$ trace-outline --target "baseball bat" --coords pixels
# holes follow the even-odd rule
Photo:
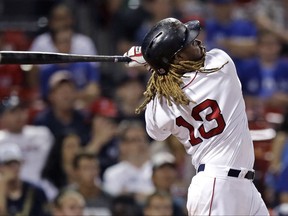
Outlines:
[[[48,64],[61,63],[84,62],[124,62],[128,63],[132,60],[128,57],[114,55],[116,56],[98,55],[87,55],[69,54],[63,53],[43,52],[21,51],[0,51],[0,64]]]

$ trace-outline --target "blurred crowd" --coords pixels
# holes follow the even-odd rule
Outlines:
[[[172,136],[161,143],[150,139],[145,130],[144,113],[136,115],[134,110],[141,104],[149,72],[144,68],[127,68],[124,63],[80,62],[76,63],[29,65],[0,65],[0,215],[26,215],[61,216],[69,215],[130,216],[138,215],[186,216],[186,193],[195,171],[191,164],[191,158],[187,155],[183,146]],[[234,60],[242,86],[251,133],[254,143],[256,176],[254,181],[272,215],[288,215],[288,1],[283,0],[83,0],[1,0],[0,5],[0,51],[28,51],[53,52],[92,55],[122,55],[133,46],[139,46],[147,31],[160,20],[169,17],[174,17],[184,22],[195,19],[200,21],[202,30],[199,36],[208,50],[218,48],[225,50]]]

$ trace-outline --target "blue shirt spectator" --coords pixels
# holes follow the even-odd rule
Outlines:
[[[288,93],[288,61],[284,59],[279,59],[274,67],[266,68],[262,65],[259,59],[255,58],[244,63],[241,70],[239,76],[242,83],[243,94],[253,96],[258,96],[262,98],[267,98],[272,96],[276,92],[281,92]]]
[[[226,38],[239,37],[250,37],[255,38],[257,35],[257,31],[254,24],[251,22],[247,20],[243,19],[236,19],[232,20],[229,22],[225,23],[221,23],[214,19],[207,19],[206,22],[205,29],[207,33],[206,32],[207,46],[210,48],[214,48],[219,47],[218,41],[221,40],[225,40]],[[229,52],[229,49],[225,51]]]
[[[83,62],[76,62],[78,63],[64,64],[55,64],[49,65],[40,69],[40,86],[41,94],[44,99],[46,99],[48,94],[49,88],[48,82],[51,76],[58,71],[63,70],[68,71],[71,75],[75,84],[76,88],[80,90],[85,88],[88,84],[93,83],[97,83],[97,85],[100,81],[100,73],[99,68],[96,67],[89,63]]]
[[[255,56],[255,47],[256,43],[257,29],[255,25],[252,21],[247,18],[236,16],[237,6],[236,0],[210,0],[211,4],[211,11],[208,17],[205,22],[206,40],[206,45],[208,50],[215,48],[219,48],[224,50],[231,55],[237,68],[241,66],[243,60]]]
[[[95,63],[85,62],[81,62],[77,63],[56,64],[48,65],[42,65],[42,67],[39,67],[41,92],[44,100],[47,99],[47,83],[50,77],[56,72],[60,70],[64,70],[68,71],[73,79],[75,86],[77,90],[77,96],[78,103],[81,108],[85,108],[101,94],[100,88],[99,77],[99,64]],[[51,33],[52,40],[54,45],[59,53],[71,53],[73,46],[73,28],[62,28]]]
[[[68,72],[64,71],[59,71],[53,74],[49,80],[49,86],[48,105],[46,109],[37,114],[34,120],[34,125],[43,125],[49,128],[56,139],[60,136],[64,135],[68,133],[73,132],[81,137],[82,144],[86,144],[89,138],[89,124],[84,113],[80,111],[75,108],[76,96],[76,89],[73,78]]]
[[[288,61],[281,56],[281,41],[276,36],[269,32],[262,31],[258,33],[256,51],[257,55],[254,59],[248,60],[244,62],[239,70],[239,77],[242,83],[243,93],[249,96],[256,96],[262,99],[270,99],[277,94],[281,93],[288,94]]]

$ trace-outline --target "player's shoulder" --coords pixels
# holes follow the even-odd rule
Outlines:
[[[205,68],[207,69],[211,68],[222,67],[222,66],[227,64],[229,65],[233,64],[234,65],[232,58],[223,50],[216,48],[214,48],[206,53],[206,57]]]
[[[218,48],[214,48],[207,52],[207,55],[209,55],[220,58],[225,58],[230,60],[232,58],[223,50]]]

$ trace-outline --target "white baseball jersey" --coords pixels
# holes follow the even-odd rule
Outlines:
[[[169,106],[165,98],[161,101],[157,97],[147,105],[145,116],[146,120],[146,128],[147,132],[151,138],[161,141],[167,138],[171,134],[177,137],[184,146],[188,154],[191,154],[193,165],[197,168],[201,164],[211,164],[230,167],[252,169],[254,161],[254,151],[251,136],[249,132],[245,109],[245,105],[242,94],[241,85],[233,61],[224,51],[218,49],[214,49],[206,53],[205,69],[219,68],[223,66],[219,71],[211,73],[190,72],[185,74],[183,78],[184,84],[182,88],[186,95],[195,103],[191,102],[189,106],[179,105],[175,105]]]

